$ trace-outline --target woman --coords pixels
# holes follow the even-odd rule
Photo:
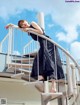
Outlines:
[[[33,22],[32,21],[30,25],[26,20],[20,20],[18,23],[19,29],[20,27],[23,31],[27,32],[28,32],[29,35],[36,41],[37,41],[37,39],[40,44],[40,48],[37,55],[36,56],[34,60],[31,74],[31,77],[36,79],[46,81],[48,79],[52,81],[52,83],[51,87],[50,92],[56,92],[56,85],[55,81],[56,79],[60,79],[64,78],[64,75],[62,67],[60,58],[57,47],[55,45],[48,41],[32,33],[29,33],[28,31],[32,31],[37,33],[41,35],[44,35],[49,38],[49,37],[45,35],[44,31],[37,23]]]

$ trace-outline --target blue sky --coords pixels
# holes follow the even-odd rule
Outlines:
[[[37,14],[40,12],[42,12],[44,13],[45,29],[46,34],[48,35],[56,42],[66,49],[69,49],[70,53],[77,59],[80,59],[80,26],[80,3],[73,2],[69,3],[65,2],[65,0],[47,0],[47,3],[46,0],[13,0],[3,0],[1,1],[0,2],[0,34],[1,32],[0,38],[0,42],[8,32],[9,31],[4,28],[8,23],[12,23],[17,25],[18,20],[23,19],[25,19],[29,21],[29,22],[33,21],[38,22],[37,18]],[[26,40],[24,37],[24,42],[26,42]],[[19,43],[18,41],[17,43]],[[19,47],[18,49],[20,49]]]

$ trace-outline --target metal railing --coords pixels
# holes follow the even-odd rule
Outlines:
[[[0,43],[0,53],[3,53],[4,52],[3,47],[3,45],[6,40],[9,36],[9,32]],[[6,51],[5,51],[6,53],[8,52]],[[8,42],[7,41],[7,43],[8,43]],[[4,45],[4,47],[5,47],[5,46]]]
[[[27,54],[35,52],[37,52],[39,49],[40,48],[36,46],[37,43],[39,47],[39,43],[34,41],[35,40],[31,40],[28,44],[25,45],[23,49],[23,53],[24,55]]]
[[[67,87],[66,87],[66,83],[65,86],[65,87],[66,94],[70,95],[71,93],[74,97],[74,101],[73,102],[74,104],[75,100],[80,101],[78,100],[77,100],[79,96],[80,93],[79,90],[78,86],[76,85],[79,80],[80,82],[80,68],[78,64],[75,60],[70,54],[68,51],[67,51],[62,47],[55,42],[51,39],[45,36],[46,35],[41,35],[37,33],[30,31],[29,32],[29,33],[33,33],[35,35],[39,38],[39,37],[44,40],[46,40],[46,43],[50,42],[51,43],[55,46],[57,46],[57,47],[59,51],[62,62],[63,70],[64,68],[64,73],[68,75],[67,76],[65,80],[65,82],[67,81],[68,84]],[[28,63],[30,64],[25,64],[24,66],[23,62],[24,58],[25,57],[21,56],[21,61],[19,65],[17,62],[19,58],[20,59],[19,57],[18,59],[15,55],[16,60],[15,58],[15,63],[13,64],[11,64],[10,53],[11,55],[10,50],[11,52],[10,48],[11,50],[11,45],[9,45],[7,60],[8,59],[7,65],[8,63],[8,69],[6,70],[10,71],[8,70],[13,70],[14,68],[15,73],[16,74],[11,77],[16,77],[17,75],[17,70],[19,71],[20,69],[21,73],[25,72],[23,73],[27,72],[29,74],[25,75],[28,76],[29,82],[30,80],[31,76],[30,78],[31,69],[32,65],[31,63],[31,59],[32,59],[30,54],[27,55],[29,56],[25,58],[28,59]],[[11,32],[10,35],[13,34],[12,31],[12,30],[16,28],[15,25],[14,27],[10,27]],[[31,46],[29,45],[33,42],[31,41],[29,44],[24,47],[25,48],[27,46]],[[33,48],[31,48],[30,51],[27,52],[31,53],[29,52],[34,50],[31,49],[35,49]],[[54,55],[55,61],[56,61],[56,55]],[[39,65],[39,62],[40,61],[37,61],[37,65]],[[38,76],[39,74],[39,66],[38,67]],[[12,41],[10,38],[10,44]],[[39,46],[37,46],[38,48],[39,50]],[[39,60],[39,57],[38,58],[37,60]],[[11,38],[13,37],[9,37]],[[56,64],[56,62],[54,63]],[[29,70],[30,72],[28,72]],[[76,105],[75,103],[74,105]],[[17,28],[18,30],[18,27]]]

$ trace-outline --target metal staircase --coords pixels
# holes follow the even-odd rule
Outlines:
[[[52,40],[42,35],[40,35],[36,33],[29,31],[32,33],[33,33],[38,36],[48,41],[49,41],[56,46],[57,46],[60,53],[61,61],[62,59],[62,64],[65,74],[66,78],[63,80],[56,80],[57,86],[57,92],[55,93],[50,93],[48,90],[46,93],[45,88],[50,86],[51,82],[50,80],[47,80],[48,85],[44,85],[46,84],[42,82],[37,80],[37,81],[34,79],[30,77],[31,71],[32,66],[34,58],[36,54],[36,52],[27,53],[27,54],[20,56],[15,55],[14,57],[11,53],[12,52],[8,52],[7,59],[6,68],[7,66],[7,68],[4,74],[1,74],[0,73],[0,78],[1,76],[2,75],[2,77],[8,77],[12,78],[21,79],[28,81],[29,83],[33,83],[34,81],[35,85],[35,86],[39,91],[41,95],[41,105],[47,105],[50,101],[51,103],[54,99],[58,99],[58,105],[79,105],[80,91],[79,87],[80,83],[79,80],[80,82],[80,70],[79,66],[72,56],[70,55],[68,51],[67,51],[59,45]],[[10,27],[9,30],[9,36],[12,35],[13,35],[11,31],[16,29],[15,25],[14,27]],[[39,88],[37,87],[39,84]],[[18,29],[17,30],[18,32]]]

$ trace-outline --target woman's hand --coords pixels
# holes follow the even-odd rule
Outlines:
[[[14,25],[13,24],[9,24],[4,27],[7,29],[10,27],[13,27]]]

